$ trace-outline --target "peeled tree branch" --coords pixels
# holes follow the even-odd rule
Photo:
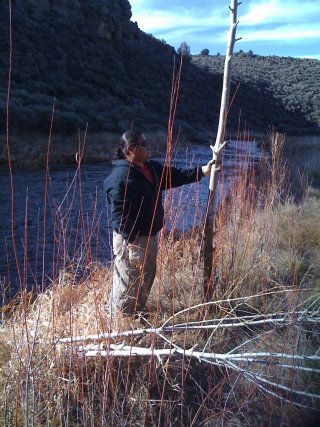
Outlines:
[[[230,93],[231,67],[232,58],[235,42],[240,39],[236,39],[236,31],[238,23],[237,18],[237,8],[241,3],[235,0],[231,0],[229,8],[230,10],[230,25],[225,60],[220,110],[219,123],[215,145],[210,147],[212,150],[214,164],[211,169],[205,225],[204,236],[204,301],[209,301],[213,298],[214,286],[213,280],[215,274],[214,261],[215,249],[213,240],[215,233],[215,199],[217,184],[217,173],[219,170],[219,162],[220,154],[227,142],[224,142],[227,120]]]
[[[164,321],[162,325],[158,327],[152,327],[122,331],[116,331],[105,333],[59,338],[54,342],[58,344],[74,344],[89,341],[100,341],[108,339],[128,338],[142,336],[148,334],[162,334],[166,333],[170,334],[180,331],[188,331],[206,329],[213,329],[239,327],[250,327],[256,325],[284,326],[308,323],[311,324],[320,324],[320,311],[318,307],[318,298],[312,304],[307,299],[308,309],[302,310],[295,310],[288,312],[262,313],[240,316],[235,316],[233,313],[238,305],[247,304],[251,304],[264,298],[276,295],[281,296],[288,294],[295,294],[295,289],[279,289],[275,288],[247,296],[234,298],[222,299],[192,306],[186,308],[177,312]],[[234,307],[229,310],[228,315],[220,318],[214,318],[207,320],[192,321],[190,320],[186,323],[180,323],[176,320],[182,315],[189,315],[194,312],[204,309],[210,306],[222,306],[220,305]]]
[[[262,325],[266,325],[270,324],[276,326],[282,326],[295,325],[305,323],[309,323],[320,324],[320,312],[315,317],[314,313],[308,313],[308,316],[301,316],[302,312],[293,313],[297,317],[293,320],[288,314],[283,314],[278,317],[273,314],[267,315],[260,315],[258,319],[253,316],[246,316],[234,318],[212,319],[205,321],[192,322],[172,325],[168,326],[163,326],[156,328],[147,328],[107,333],[103,334],[89,335],[61,338],[56,342],[65,344],[70,343],[75,343],[89,341],[100,341],[108,339],[116,339],[122,337],[135,337],[150,334],[163,334],[177,332],[181,332],[205,330],[213,330],[242,327],[240,328]]]
[[[303,381],[293,381],[294,377],[301,379],[307,375],[312,376],[313,384],[320,384],[320,357],[318,349],[309,354],[299,354],[296,348],[285,348],[270,351],[259,348],[270,342],[272,334],[278,334],[283,328],[286,335],[287,328],[302,331],[303,326],[315,330],[319,330],[320,318],[320,313],[318,309],[308,310],[251,315],[236,317],[228,315],[222,318],[217,318],[206,321],[196,321],[189,323],[176,323],[176,316],[171,317],[171,326],[165,321],[161,326],[135,330],[121,331],[97,335],[78,336],[62,338],[56,341],[57,344],[65,346],[67,351],[72,345],[73,353],[88,358],[135,358],[140,360],[154,358],[162,365],[172,358],[183,361],[193,359],[202,364],[209,364],[224,370],[229,373],[234,372],[239,375],[247,382],[252,384],[262,392],[298,407],[316,409],[320,403],[319,387],[311,387],[308,381],[303,388]],[[175,342],[179,332],[184,335],[192,331],[206,329],[213,332],[224,328],[236,330],[240,327],[250,330],[250,338],[239,345],[234,344],[230,351],[223,353],[213,351],[211,338],[211,347],[207,351],[208,343],[201,349],[196,341],[191,348],[184,348]],[[148,347],[139,344],[139,338],[148,335],[158,338],[149,340],[154,344]],[[117,338],[127,339],[128,337],[134,339],[134,344],[111,342]],[[189,335],[195,337],[199,335]]]

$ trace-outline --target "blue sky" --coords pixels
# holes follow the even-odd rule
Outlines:
[[[238,9],[238,17],[239,23],[236,36],[243,38],[236,43],[235,51],[242,50],[246,52],[250,49],[256,54],[315,58],[320,60],[320,0],[243,0]],[[225,53],[227,35],[229,24],[229,0],[129,0],[132,8],[132,21],[137,21],[140,29],[157,37],[164,40],[177,49],[183,40],[190,46],[192,54],[198,54],[204,48],[209,49],[210,54]]]

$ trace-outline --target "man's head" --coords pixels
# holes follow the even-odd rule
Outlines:
[[[131,129],[125,132],[122,136],[120,140],[120,146],[117,151],[117,157],[129,160],[130,162],[138,164],[142,164],[150,158],[150,153],[149,144],[146,138],[141,131]],[[119,157],[119,153],[123,155]]]

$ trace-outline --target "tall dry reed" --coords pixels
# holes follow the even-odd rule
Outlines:
[[[286,191],[285,164],[278,168],[280,162],[275,151],[272,162],[265,160],[260,167],[240,168],[228,197],[219,208],[217,243],[216,290],[211,312],[202,305],[202,228],[199,222],[182,235],[175,227],[161,234],[157,275],[148,303],[149,318],[136,319],[125,317],[117,319],[117,330],[109,318],[105,303],[110,289],[112,273],[110,267],[97,263],[87,244],[99,227],[88,228],[84,217],[79,213],[79,234],[82,238],[89,273],[79,282],[75,269],[65,264],[56,274],[51,286],[37,295],[35,301],[8,306],[2,315],[0,359],[0,423],[7,426],[74,425],[156,425],[263,425],[304,425],[316,416],[319,390],[319,362],[310,358],[319,351],[318,323],[320,272],[319,198],[307,195],[298,206]],[[141,356],[137,353],[115,356],[112,349],[129,348],[170,350],[172,356]],[[166,201],[166,211],[172,224],[183,223],[183,203],[173,206],[173,198],[169,195]],[[67,343],[62,343],[61,338],[105,334],[106,338]],[[59,255],[63,254],[66,232],[62,227],[60,234]],[[162,326],[161,330],[134,335],[134,330]],[[200,356],[205,353],[228,355],[226,360]],[[281,359],[279,355],[305,356],[305,359]],[[98,349],[95,357],[86,356],[85,342],[92,352]],[[191,348],[199,352],[196,358],[190,353],[177,353]],[[191,197],[195,204],[199,204],[199,195],[196,191]],[[120,336],[111,339],[109,333],[118,331]],[[232,353],[246,356],[231,359]],[[200,205],[195,214],[200,216]],[[72,265],[77,262],[75,253]]]

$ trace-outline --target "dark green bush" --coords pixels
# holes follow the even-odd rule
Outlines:
[[[203,56],[208,56],[209,55],[209,51],[206,47],[206,49],[204,49],[199,53]]]

